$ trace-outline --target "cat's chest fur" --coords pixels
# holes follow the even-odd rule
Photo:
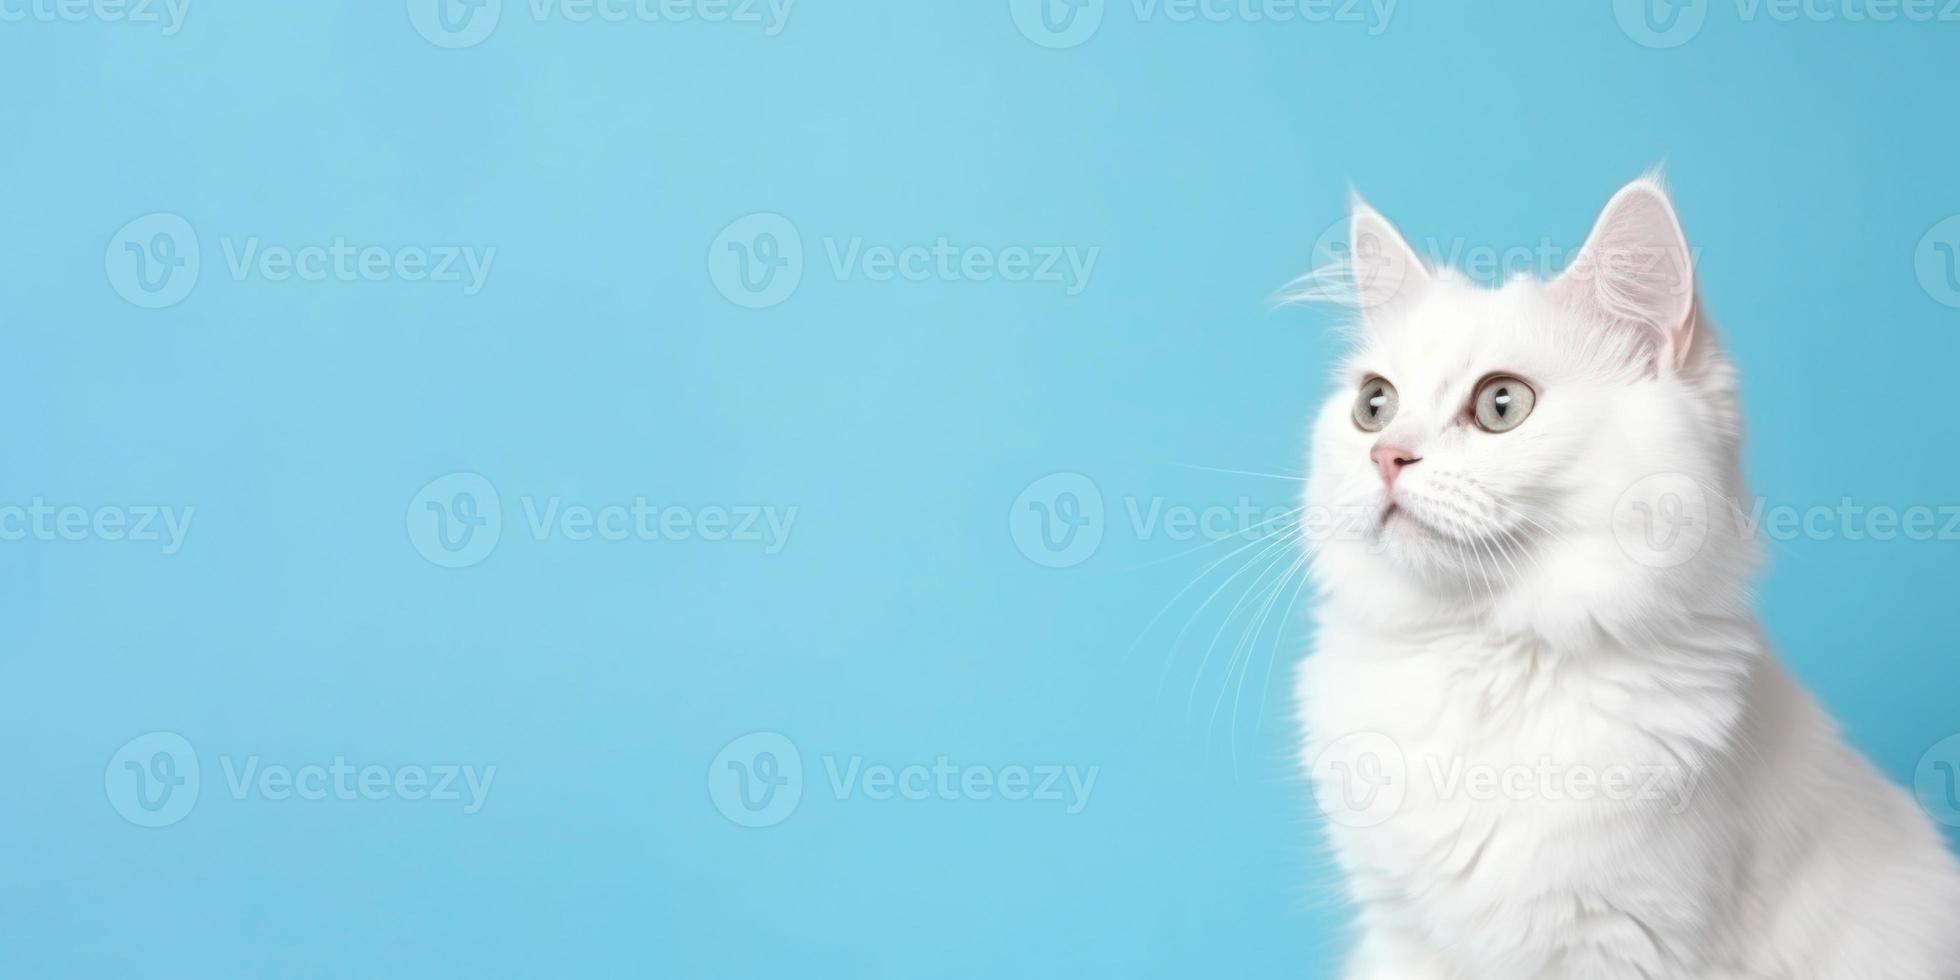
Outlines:
[[[1540,640],[1468,629],[1412,635],[1346,625],[1337,618],[1322,621],[1316,651],[1302,667],[1298,691],[1307,733],[1306,755],[1336,854],[1357,899],[1380,915],[1404,914],[1388,927],[1419,933],[1431,944],[1462,950],[1489,966],[1529,970],[1527,933],[1485,927],[1497,918],[1553,930],[1576,927],[1591,915],[1635,923],[1703,913],[1725,870],[1712,867],[1688,886],[1646,879],[1653,867],[1700,863],[1722,826],[1696,815],[1716,784],[1704,777],[1721,765],[1743,704],[1736,670],[1669,674],[1671,683],[1658,683],[1648,651],[1617,649],[1556,650]]]

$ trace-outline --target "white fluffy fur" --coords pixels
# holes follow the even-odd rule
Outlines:
[[[1348,975],[1359,980],[1591,978],[1881,978],[1949,980],[1960,976],[1960,871],[1929,820],[1839,737],[1833,723],[1768,652],[1748,602],[1755,551],[1725,498],[1743,499],[1736,376],[1698,308],[1687,244],[1661,184],[1643,177],[1614,196],[1575,263],[1555,281],[1521,279],[1487,290],[1425,265],[1385,220],[1357,201],[1351,236],[1356,252],[1357,345],[1313,430],[1307,503],[1319,513],[1361,517],[1317,543],[1318,638],[1297,684],[1307,760],[1362,932]],[[1700,549],[1677,563],[1623,547],[1652,500],[1651,474],[1668,474],[1661,487],[1704,487]],[[1535,411],[1516,430],[1492,435],[1465,419],[1475,385],[1498,371],[1528,380],[1539,394]],[[1362,432],[1350,415],[1359,385],[1371,375],[1388,379],[1400,392],[1399,410],[1383,433]],[[1397,513],[1383,522],[1390,495],[1368,454],[1379,439],[1420,453],[1392,488]],[[1635,772],[1643,791],[1578,798],[1579,772]],[[1534,774],[1494,797],[1448,777],[1480,767]]]

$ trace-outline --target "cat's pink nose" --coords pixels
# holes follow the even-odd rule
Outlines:
[[[1379,443],[1371,450],[1370,458],[1375,464],[1379,471],[1385,487],[1392,487],[1399,473],[1407,466],[1420,461],[1423,458],[1407,446]]]

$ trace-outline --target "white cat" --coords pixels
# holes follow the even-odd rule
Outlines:
[[[1775,660],[1751,614],[1748,585],[1756,553],[1730,500],[1743,500],[1736,376],[1697,300],[1690,251],[1665,190],[1649,176],[1616,193],[1572,265],[1553,281],[1521,278],[1490,290],[1426,265],[1382,217],[1357,201],[1349,241],[1357,344],[1313,430],[1307,505],[1338,519],[1317,544],[1318,640],[1298,679],[1305,757],[1362,930],[1349,975],[1357,980],[1532,980],[1540,978],[1960,979],[1960,870],[1926,815],[1841,740],[1832,721]]]

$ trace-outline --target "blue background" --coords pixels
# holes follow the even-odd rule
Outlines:
[[[1271,307],[1355,185],[1416,240],[1575,245],[1613,188],[1665,161],[1713,309],[1746,379],[1751,480],[1772,505],[1947,504],[1956,500],[1952,392],[1960,319],[1915,277],[1922,235],[1960,208],[1951,79],[1960,23],[1778,22],[1714,2],[1697,37],[1668,50],[1635,43],[1606,4],[1401,2],[1387,24],[1147,21],[1117,2],[1087,44],[1051,51],[1019,33],[1006,3],[800,2],[778,37],[749,24],[540,22],[511,0],[494,35],[461,51],[425,41],[399,2],[299,4],[196,0],[179,33],[114,21],[0,23],[8,137],[0,143],[0,319],[11,369],[0,391],[0,502],[196,507],[180,553],[133,541],[18,540],[1,545],[0,723],[10,775],[0,782],[0,972],[20,976],[1333,976],[1344,921],[1310,801],[1292,774],[1286,679],[1303,630],[1288,613],[1275,669],[1260,640],[1236,722],[1201,641],[1235,626],[1204,612],[1184,642],[1144,625],[1223,548],[1135,532],[1124,506],[1288,505],[1292,483],[1213,470],[1299,473],[1301,434],[1339,345],[1322,311]],[[1863,748],[1900,781],[1954,725],[1954,543],[1833,539],[1777,542],[1761,592],[1767,630]],[[218,765],[254,756],[268,762],[496,765],[487,804],[232,799]],[[557,495],[567,502],[799,508],[780,554],[748,542],[535,540],[518,501]],[[1051,283],[838,279],[821,242],[1098,247],[1094,278],[1078,297]],[[222,243],[495,246],[483,291],[425,282],[279,282],[226,272]],[[1083,812],[1040,801],[836,798],[819,760],[1100,767]],[[760,830],[724,820],[706,788],[710,764],[729,739],[760,729],[792,738],[808,774],[794,815]],[[789,217],[806,245],[802,285],[780,306],[745,310],[719,293],[706,258],[724,226],[757,210]],[[483,474],[502,496],[504,534],[486,562],[452,570],[424,561],[404,524],[423,485],[459,470]],[[202,796],[180,823],[148,830],[119,817],[104,769],[126,740],[153,730],[183,734],[202,761]],[[1072,568],[1044,568],[1017,548],[1008,513],[1025,486],[1054,471],[1087,474],[1107,503],[1101,549]],[[187,299],[155,311],[122,300],[104,251],[125,222],[160,211],[195,227],[204,267]]]

